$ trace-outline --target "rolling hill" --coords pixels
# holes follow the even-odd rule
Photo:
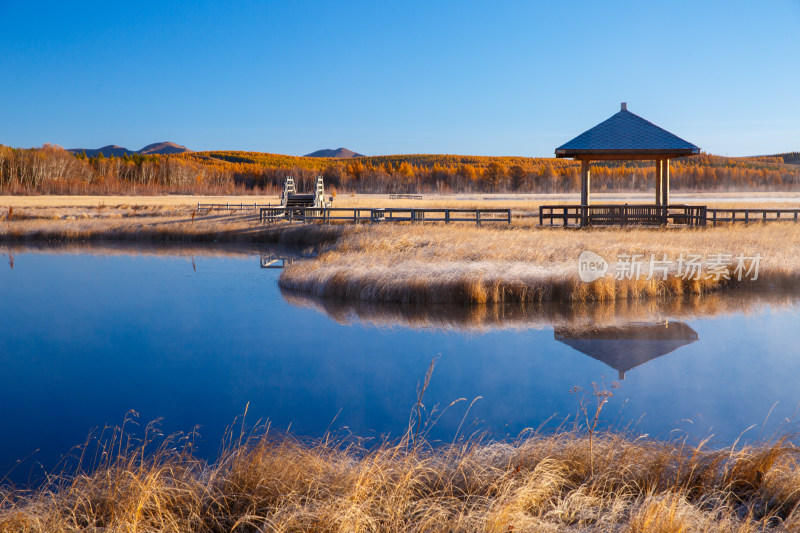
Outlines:
[[[358,157],[365,157],[364,155],[357,153],[345,148],[341,147],[335,150],[331,149],[321,149],[306,155],[303,157],[330,158],[342,159]]]
[[[143,155],[166,154],[172,154],[192,152],[184,146],[174,143],[165,141],[162,142],[150,144],[137,151],[133,151],[117,145],[110,145],[95,149],[84,149],[84,148],[70,149],[66,150],[74,154],[84,153],[89,157],[94,157],[101,154],[105,157],[119,157],[136,154]]]
[[[172,142],[166,141],[162,142],[150,144],[140,149],[137,153],[142,155],[161,154],[169,154],[191,152],[186,147]]]

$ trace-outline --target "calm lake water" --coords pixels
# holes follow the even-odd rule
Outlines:
[[[430,430],[430,438],[451,442],[463,420],[462,434],[480,430],[502,439],[551,419],[561,420],[577,410],[576,386],[590,394],[593,383],[619,384],[603,414],[604,423],[666,438],[684,434],[695,440],[711,435],[717,445],[729,444],[754,423],[744,437],[754,438],[792,425],[800,397],[800,332],[797,302],[784,295],[757,300],[716,298],[681,308],[570,309],[541,307],[470,310],[451,308],[413,308],[315,300],[304,295],[282,293],[276,283],[280,269],[261,269],[260,253],[235,250],[35,249],[0,249],[0,300],[4,308],[0,326],[0,475],[19,482],[33,472],[52,468],[73,446],[83,443],[94,428],[120,424],[129,410],[138,412],[141,425],[160,417],[163,432],[200,430],[199,454],[212,458],[226,429],[249,403],[248,420],[269,420],[273,427],[311,438],[323,435],[328,429],[366,436],[400,436],[406,427],[418,386],[431,360],[440,354],[424,403],[429,407],[467,398],[449,409]]]

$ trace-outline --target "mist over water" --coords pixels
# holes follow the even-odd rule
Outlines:
[[[286,250],[102,248],[0,249],[0,296],[5,312],[0,323],[0,423],[0,478],[24,459],[8,478],[21,481],[33,471],[51,470],[73,446],[83,443],[93,428],[120,424],[129,410],[139,412],[140,427],[157,418],[164,433],[200,428],[199,455],[213,459],[226,427],[248,407],[248,421],[269,420],[273,429],[315,438],[329,430],[375,438],[400,436],[405,430],[418,387],[432,358],[439,357],[424,403],[429,410],[465,398],[445,411],[428,433],[429,438],[450,442],[457,436],[485,430],[492,438],[513,438],[527,428],[551,428],[578,409],[576,386],[591,397],[592,383],[607,387],[615,394],[602,413],[606,425],[665,438],[688,435],[691,440],[713,435],[713,443],[727,445],[753,424],[744,437],[753,439],[790,426],[800,395],[799,327],[796,301],[785,295],[713,297],[662,305],[637,302],[598,306],[411,307],[313,299],[303,294],[281,292],[276,283],[280,270],[261,268],[263,257],[287,255]]]

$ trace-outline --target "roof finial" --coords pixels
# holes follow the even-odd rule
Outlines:
[[[626,102],[622,102],[621,105],[621,111],[627,111],[627,104]]]

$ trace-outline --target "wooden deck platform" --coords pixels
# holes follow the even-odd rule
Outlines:
[[[575,227],[600,226],[653,225],[662,225],[671,224],[693,226],[706,226],[707,206],[677,205],[662,206],[656,205],[632,205],[628,204],[610,205],[544,205],[539,207],[539,226],[571,226]]]

